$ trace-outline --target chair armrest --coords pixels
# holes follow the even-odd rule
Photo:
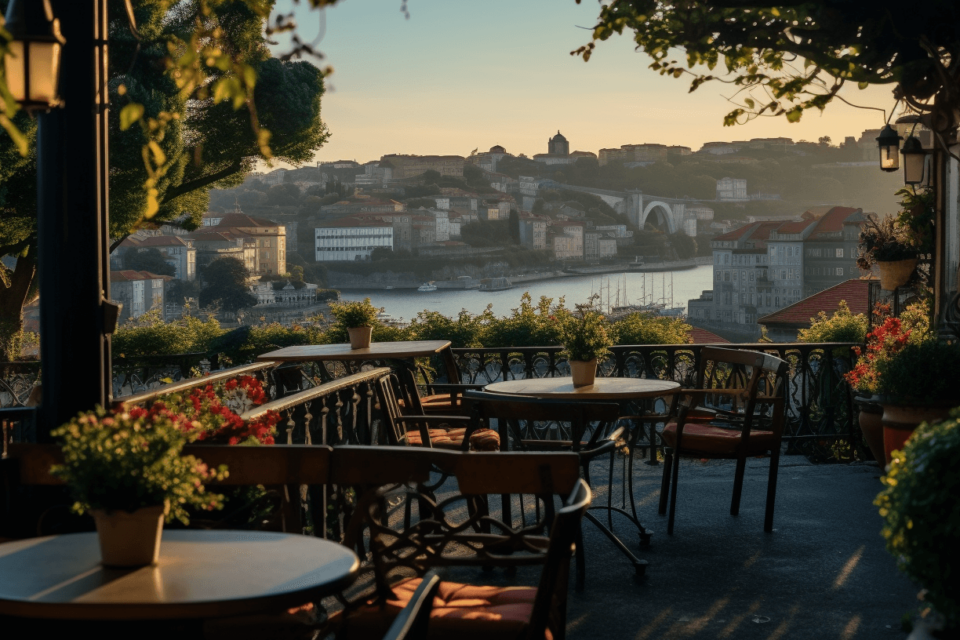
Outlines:
[[[384,640],[413,640],[427,637],[427,629],[436,593],[440,585],[440,577],[432,571],[425,575],[409,602],[394,620],[384,637]]]

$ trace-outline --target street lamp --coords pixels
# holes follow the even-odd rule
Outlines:
[[[926,165],[927,153],[923,148],[922,144],[918,138],[912,135],[905,140],[901,153],[902,153],[904,158],[904,184],[916,186],[926,183]]]
[[[9,52],[3,59],[6,81],[14,100],[26,111],[46,111],[59,104],[58,88],[61,48],[65,41],[60,32],[59,21],[54,17],[48,0],[11,0],[5,16],[6,30],[13,36],[8,46]]]
[[[876,139],[879,145],[880,159],[880,169],[887,172],[893,172],[899,170],[899,143],[902,138],[893,127],[888,124],[880,131],[879,135]]]

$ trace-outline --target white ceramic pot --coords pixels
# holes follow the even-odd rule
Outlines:
[[[98,534],[103,566],[130,567],[151,565],[158,561],[164,517],[164,506],[160,505],[140,508],[132,512],[121,510],[106,511],[102,509],[92,510]]]

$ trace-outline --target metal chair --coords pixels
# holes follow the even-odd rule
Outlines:
[[[659,509],[660,516],[666,514],[669,497],[668,534],[672,535],[674,527],[680,455],[702,458],[737,460],[730,514],[738,516],[747,456],[771,455],[768,481],[764,527],[765,532],[772,531],[776,486],[785,410],[785,375],[790,365],[779,358],[762,352],[703,347],[698,368],[699,388],[678,390],[666,425],[660,436],[666,449]]]
[[[590,463],[602,454],[610,456],[607,505],[592,505],[591,510],[597,509],[627,514],[612,506],[610,495],[613,482],[613,456],[624,427],[613,427],[619,416],[619,405],[612,403],[543,399],[520,396],[468,391],[464,395],[464,403],[470,410],[472,423],[475,428],[497,422],[502,448],[509,451],[515,445],[522,451],[570,451],[578,454],[584,479],[591,484]],[[638,576],[644,575],[647,562],[636,557],[613,532],[589,512],[585,515],[632,563]],[[585,555],[581,544],[577,550],[577,588],[582,588],[585,581]],[[570,424],[566,434],[558,426],[563,423]],[[597,423],[588,437],[588,431],[593,421]],[[644,532],[638,521],[633,522]]]

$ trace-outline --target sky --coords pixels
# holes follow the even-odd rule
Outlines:
[[[623,35],[599,44],[589,63],[569,52],[588,42],[600,5],[589,0],[482,0],[408,0],[409,19],[401,13],[401,0],[343,0],[322,15],[303,6],[296,9],[301,39],[310,41],[323,31],[318,47],[334,70],[322,103],[322,117],[333,135],[314,158],[319,161],[350,159],[365,162],[389,153],[468,155],[474,148],[483,151],[498,143],[514,154],[546,153],[547,140],[559,130],[570,142],[571,150],[591,151],[635,143],[679,144],[698,149],[705,141],[784,136],[811,141],[829,135],[834,142],[884,124],[881,112],[853,108],[835,100],[824,113],[808,112],[797,125],[782,118],[762,118],[738,127],[723,127],[723,116],[734,108],[724,96],[730,94],[730,86],[709,82],[690,95],[688,80],[662,77],[648,67],[651,61],[645,54],[634,52],[631,38]],[[894,105],[890,87],[873,87],[862,91],[852,87],[842,94],[853,103],[889,109]],[[279,0],[276,11],[287,11],[294,6],[290,0]]]

